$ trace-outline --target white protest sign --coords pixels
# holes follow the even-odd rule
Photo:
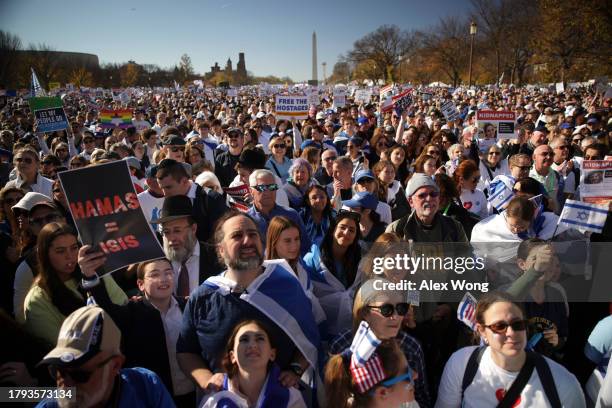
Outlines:
[[[346,91],[343,89],[334,89],[333,96],[333,105],[338,108],[343,107],[346,105]]]
[[[582,201],[593,204],[606,204],[612,200],[612,160],[583,160],[581,164],[580,179],[580,195]]]
[[[238,90],[233,88],[231,88],[227,90],[227,96],[230,97],[237,97],[238,95]]]
[[[314,92],[315,93],[312,93],[307,96],[309,106],[310,105],[315,105],[315,106],[320,104],[320,99],[318,93]]]
[[[460,113],[457,108],[453,101],[450,100],[445,102],[440,106],[440,108],[444,116],[448,122],[454,121],[460,118]]]
[[[557,94],[559,94],[564,92],[564,83],[562,82],[558,82],[560,83],[556,83],[556,90]]]
[[[516,137],[515,133],[516,113],[511,111],[478,110],[476,116],[479,139],[483,140],[493,140],[494,142],[500,139],[512,139]],[[482,147],[488,147],[484,141]]]
[[[275,95],[275,111],[277,119],[306,119],[308,116],[309,108],[308,97],[301,95]]]
[[[356,102],[365,103],[369,103],[371,98],[371,94],[372,94],[370,90],[363,89],[359,89],[355,91],[355,100]]]

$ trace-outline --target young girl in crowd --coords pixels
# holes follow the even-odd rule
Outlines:
[[[229,406],[243,408],[262,408],[266,407],[293,408],[307,407],[298,389],[293,387],[283,387],[279,381],[280,369],[274,362],[276,357],[276,350],[274,340],[270,337],[271,332],[262,322],[254,320],[247,320],[237,324],[230,335],[222,363],[226,373],[223,381],[222,390],[206,397],[202,408],[213,408],[221,406]]]
[[[31,333],[47,342],[49,346],[55,345],[62,322],[70,313],[86,304],[85,293],[79,285],[81,281],[81,273],[77,263],[77,255],[79,248],[76,234],[73,229],[65,224],[53,222],[43,227],[38,236],[38,261],[39,269],[37,277],[25,300],[24,307],[26,329]],[[126,294],[117,286],[110,273],[101,278],[112,302],[120,305],[127,301]]]
[[[332,207],[325,187],[317,184],[312,184],[306,191],[304,195],[304,205],[300,210],[300,215],[304,223],[306,231],[313,244],[319,247],[327,231],[335,218],[336,212]]]
[[[306,255],[304,259],[313,283],[313,292],[319,300],[327,318],[329,334],[333,336],[350,327],[351,323],[350,311],[352,306],[354,292],[359,286],[363,277],[358,271],[358,266],[361,259],[359,214],[344,210],[339,212],[334,223],[330,226],[320,247],[313,246],[311,252]]]
[[[396,220],[409,213],[410,208],[405,195],[405,191],[401,184],[396,178],[396,168],[393,163],[385,160],[381,160],[374,166],[373,171],[378,180],[379,186],[378,196],[379,200],[385,202],[391,207],[392,219]]]
[[[487,200],[485,195],[481,190],[476,187],[480,180],[480,173],[476,164],[470,160],[463,160],[458,166],[453,173],[453,177],[460,192],[460,199],[463,207],[475,215],[482,219],[488,217]]]

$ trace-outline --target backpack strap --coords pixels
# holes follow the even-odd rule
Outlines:
[[[514,404],[527,384],[533,372],[535,365],[535,360],[534,353],[527,353],[526,360],[518,375],[513,382],[496,408],[511,408]]]
[[[482,346],[475,349],[471,354],[465,369],[462,384],[461,400],[463,401],[464,393],[467,388],[472,382],[478,370],[481,359],[487,346]]]
[[[533,352],[534,361],[537,372],[543,387],[547,398],[549,402],[553,408],[559,408],[562,406],[560,400],[556,387],[552,373],[548,364],[543,356],[537,353]]]

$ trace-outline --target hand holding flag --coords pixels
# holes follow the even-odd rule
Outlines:
[[[565,203],[558,222],[580,230],[584,230],[599,233],[603,232],[602,231],[608,216],[608,206],[586,203],[568,199]]]

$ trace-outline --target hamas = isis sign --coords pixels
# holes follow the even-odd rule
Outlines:
[[[61,99],[58,97],[38,97],[34,98],[30,98],[28,102],[35,117],[37,128],[37,132],[52,132],[60,130],[67,129],[68,123]]]
[[[106,264],[97,271],[100,276],[131,264],[164,257],[164,253],[145,217],[133,186],[126,160],[113,162],[59,173],[59,177],[69,204],[70,211],[76,225],[81,242],[103,252],[107,258]]]

